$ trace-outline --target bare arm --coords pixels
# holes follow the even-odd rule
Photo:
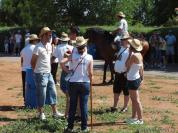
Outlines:
[[[63,70],[68,73],[69,71],[69,70],[65,65],[66,63],[70,61],[72,57],[70,55],[68,58],[64,58],[61,60],[60,65],[62,69]]]
[[[90,82],[92,85],[93,73],[93,60],[89,63],[88,70],[88,71]]]
[[[114,35],[121,31],[121,29],[119,28],[115,30],[111,33]]]
[[[33,71],[35,68],[38,57],[38,56],[34,54],[32,55],[31,64]]]
[[[139,71],[139,73],[142,81],[143,79],[144,81],[144,72],[143,65],[142,65]]]
[[[127,69],[127,73],[129,69],[130,69],[131,63],[132,50],[130,49],[129,49],[129,55],[127,59],[125,64]]]

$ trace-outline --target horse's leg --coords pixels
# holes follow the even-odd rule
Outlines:
[[[106,73],[108,64],[105,60],[104,67],[103,79],[103,83],[106,83]]]
[[[113,83],[114,79],[114,66],[113,62],[109,62],[109,64],[111,75],[111,80],[107,83]]]

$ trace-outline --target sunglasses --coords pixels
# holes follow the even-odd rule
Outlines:
[[[77,47],[77,48],[79,51],[84,49],[86,47],[84,46],[79,46],[81,47]]]

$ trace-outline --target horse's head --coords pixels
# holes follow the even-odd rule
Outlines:
[[[90,43],[94,43],[95,38],[94,34],[95,36],[93,28],[88,28],[86,31],[85,35],[84,33],[84,38],[90,39],[88,41],[89,45]]]
[[[89,43],[93,43],[98,44],[96,43],[105,41],[108,43],[106,44],[111,44],[114,40],[114,36],[113,35],[109,33],[110,32],[97,27],[93,28],[89,28],[87,29],[85,34],[84,37],[89,39]]]
[[[98,28],[91,28],[87,29],[85,34],[84,37],[89,39],[88,44],[92,43],[95,44],[100,54],[103,58],[105,60],[112,60],[113,55],[115,52],[115,51],[112,47],[112,45],[111,45],[114,40],[114,36],[107,31],[97,27]]]

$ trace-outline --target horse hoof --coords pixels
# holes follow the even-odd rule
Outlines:
[[[109,84],[113,84],[113,80],[111,80],[107,83]]]
[[[104,80],[102,84],[106,84],[106,80],[105,82]]]

